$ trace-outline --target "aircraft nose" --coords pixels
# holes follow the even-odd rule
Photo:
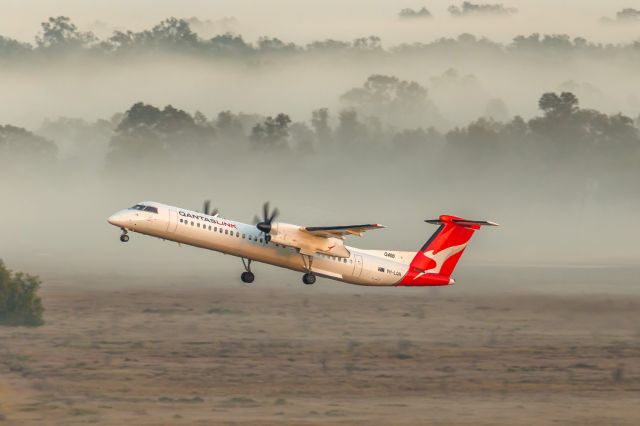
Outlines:
[[[108,218],[108,222],[114,226],[125,227],[126,221],[127,223],[126,216],[127,216],[126,212],[121,211],[112,215]]]

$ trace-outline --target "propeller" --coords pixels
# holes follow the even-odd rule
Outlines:
[[[203,206],[203,212],[205,215],[209,215],[214,216],[218,214],[219,210],[216,208],[215,208],[212,210],[210,210],[211,201],[209,200],[205,200]]]
[[[265,241],[270,241],[270,237],[271,225],[274,220],[278,217],[279,211],[277,207],[270,211],[270,205],[268,201],[263,204],[262,219],[261,219],[256,215],[254,218],[254,223],[259,230],[265,235]]]

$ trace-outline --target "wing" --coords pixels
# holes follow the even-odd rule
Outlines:
[[[363,232],[375,229],[385,228],[385,226],[378,224],[365,224],[361,225],[335,226],[313,227],[306,227],[302,229],[311,234],[327,238],[333,237],[340,238],[351,235],[361,236]]]

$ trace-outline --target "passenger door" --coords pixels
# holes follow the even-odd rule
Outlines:
[[[361,255],[355,254],[354,256],[355,260],[354,271],[353,273],[354,277],[359,277],[361,274],[363,266],[363,260]]]
[[[168,209],[169,214],[169,218],[167,227],[167,231],[170,233],[174,233],[176,231],[178,220],[176,211],[172,209]]]

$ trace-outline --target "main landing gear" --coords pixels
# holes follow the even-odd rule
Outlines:
[[[313,285],[316,281],[316,276],[313,274],[312,269],[313,257],[309,255],[303,254],[301,253],[302,258],[304,267],[306,272],[303,276],[302,280],[305,285]]]
[[[241,274],[241,278],[242,282],[247,283],[251,283],[255,280],[255,276],[251,271],[250,267],[251,263],[251,259],[247,259],[246,262],[244,258],[243,257],[242,260],[245,270],[246,271]]]
[[[128,242],[129,241],[129,237],[127,233],[126,229],[122,228],[122,232],[123,232],[120,236],[120,241],[124,243]]]

